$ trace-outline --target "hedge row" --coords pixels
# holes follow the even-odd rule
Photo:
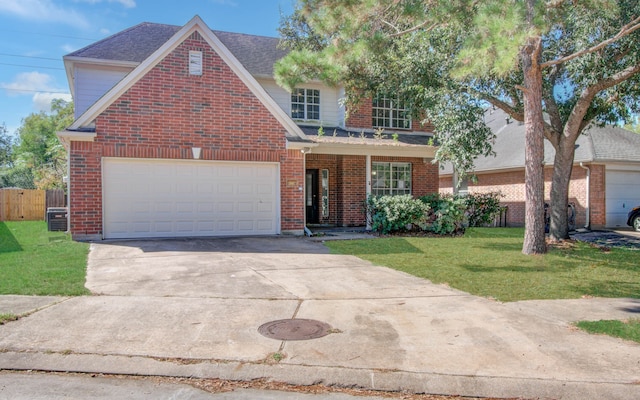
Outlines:
[[[386,196],[370,196],[367,201],[367,210],[370,224],[373,230],[385,234],[401,231],[422,231],[445,235],[461,233],[469,226],[482,226],[491,223],[500,211],[499,199],[501,195],[495,192],[486,194],[471,194],[463,196],[456,196],[435,194],[414,198],[410,195]]]

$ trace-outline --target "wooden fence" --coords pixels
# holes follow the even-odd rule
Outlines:
[[[46,209],[49,207],[65,207],[64,191],[60,190],[51,190],[47,191],[41,190],[13,189],[0,189],[0,221],[21,221],[46,220]]]

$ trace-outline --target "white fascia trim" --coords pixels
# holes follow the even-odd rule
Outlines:
[[[320,154],[343,155],[361,155],[382,156],[411,157],[425,158],[434,159],[437,148],[431,146],[415,147],[388,145],[378,145],[354,144],[332,143],[318,143],[317,147],[303,146],[304,147],[311,147],[311,153]]]
[[[117,84],[81,115],[69,128],[73,130],[88,125],[118,98],[154,67],[189,36],[197,30],[213,49],[271,113],[290,133],[305,139],[304,133],[275,102],[260,85],[206,25],[200,17],[196,15],[170,39]]]
[[[286,145],[286,149],[289,150],[301,150],[306,148],[313,149],[319,146],[317,143],[310,142],[312,143],[306,142],[291,142],[287,140]]]
[[[96,136],[96,132],[90,132],[70,131],[66,130],[64,131],[55,132],[57,136],[64,146],[64,147],[68,149],[71,142],[74,141],[93,142]]]
[[[65,64],[79,64],[98,65],[105,66],[128,67],[135,67],[142,63],[133,61],[113,60],[100,59],[96,58],[81,57],[73,56],[64,56],[63,60]]]

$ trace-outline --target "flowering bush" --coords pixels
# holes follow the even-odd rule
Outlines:
[[[400,195],[396,196],[370,196],[367,201],[367,209],[372,229],[381,233],[386,234],[394,231],[410,229],[413,225],[419,226],[423,224],[424,219],[429,210],[429,206],[419,200],[415,199],[410,195]]]

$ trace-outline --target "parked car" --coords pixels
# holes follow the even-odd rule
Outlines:
[[[631,226],[634,230],[640,232],[640,206],[637,206],[630,211],[628,215],[627,225]]]

